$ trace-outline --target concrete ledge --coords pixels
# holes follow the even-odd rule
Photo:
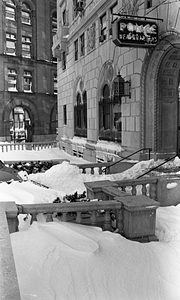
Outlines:
[[[4,209],[3,205],[0,204],[0,299],[9,300],[21,300],[18,281],[16,271],[13,254],[12,248],[9,231],[8,226],[5,209]]]

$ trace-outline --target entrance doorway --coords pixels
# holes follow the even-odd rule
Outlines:
[[[31,142],[32,140],[32,123],[30,117],[30,116],[27,110],[20,106],[15,106],[17,107],[13,108],[10,114],[9,120],[10,122],[10,131],[11,141],[18,142]]]

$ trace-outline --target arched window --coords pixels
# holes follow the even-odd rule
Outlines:
[[[21,20],[23,24],[26,24],[31,25],[31,9],[29,5],[27,3],[23,2],[22,7],[21,16]]]
[[[6,19],[15,20],[16,16],[16,8],[15,4],[13,0],[7,0],[6,2],[5,11],[5,15]]]
[[[30,117],[30,116],[27,110],[20,106],[17,106],[11,111],[10,116],[10,130],[11,140],[13,140],[15,142],[19,142],[23,141],[23,140],[28,142],[32,141],[32,123]]]
[[[75,134],[76,136],[87,137],[87,94],[85,90],[83,94],[82,97],[80,93],[77,94],[76,103],[74,109],[75,130]]]
[[[106,84],[103,88],[102,92],[102,96],[99,102],[99,138],[105,140],[113,141],[117,141],[120,142],[121,140],[121,106],[117,99],[113,99],[110,95],[110,90],[108,85]]]

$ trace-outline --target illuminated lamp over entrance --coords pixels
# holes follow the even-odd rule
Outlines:
[[[119,18],[113,25],[113,42],[116,46],[123,47],[121,46],[128,47],[151,47],[155,46],[158,42],[158,26],[156,22],[149,21],[145,20],[140,20],[133,18]]]

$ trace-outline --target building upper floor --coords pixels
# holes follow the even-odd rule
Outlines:
[[[57,61],[53,57],[51,48],[52,46],[53,37],[56,33],[57,27],[57,23],[56,0],[40,0],[36,1],[32,0],[4,0],[0,2],[0,40],[2,41],[0,45],[0,54],[11,56],[16,56],[25,59],[53,62]]]
[[[180,25],[179,16],[178,12],[180,8],[180,3],[176,1],[169,1],[165,0],[161,1],[157,0],[144,0],[146,1],[134,0],[131,1],[125,0],[57,0],[57,32],[54,36],[53,41],[53,50],[58,58],[63,61],[64,59],[64,55],[69,53],[69,47],[73,44],[75,55],[75,61],[77,57],[78,47],[79,49],[79,56],[89,53],[92,50],[100,46],[113,39],[113,29],[114,25],[119,18],[124,16],[130,18],[131,15],[135,17],[144,17],[148,20],[156,22],[158,27],[158,36],[162,37],[165,32],[179,31]],[[87,53],[84,52],[86,47]]]

